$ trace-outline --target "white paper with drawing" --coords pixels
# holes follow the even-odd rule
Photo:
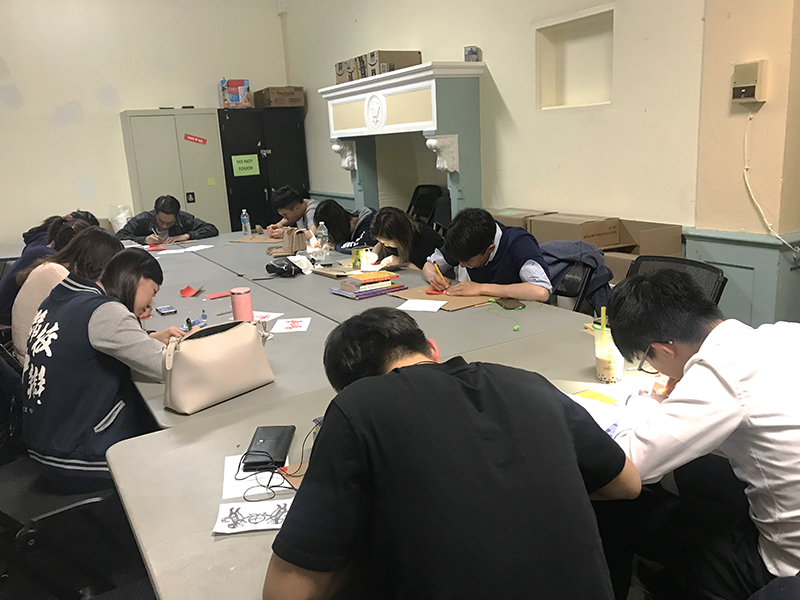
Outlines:
[[[227,534],[258,530],[269,530],[280,529],[291,506],[293,498],[256,502],[248,502],[221,504],[213,531],[214,533]]]

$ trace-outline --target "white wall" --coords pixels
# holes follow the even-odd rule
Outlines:
[[[306,127],[312,190],[353,193],[349,179],[329,145],[326,106],[315,90],[334,84],[333,63],[375,49],[420,49],[424,60],[463,60],[463,45],[480,45],[488,67],[481,84],[483,195],[485,205],[527,207],[648,219],[694,225],[697,172],[697,151],[704,0],[682,0],[678,2],[645,2],[629,0],[614,1],[614,55],[612,105],[539,111],[535,109],[534,70],[535,27],[597,5],[585,0],[536,0],[528,2],[497,0],[493,2],[439,0],[321,2],[310,0],[288,0],[285,18],[285,46],[290,57],[289,84],[306,86],[308,101]]]
[[[785,227],[779,223],[787,127],[787,111],[789,95],[794,0],[773,0],[766,11],[764,5],[746,0],[708,0],[706,10],[706,30],[704,47],[701,118],[700,122],[697,227],[701,228],[758,233],[767,231],[749,197],[743,179],[743,142],[748,119],[752,108],[754,117],[750,124],[750,181],[755,194],[772,225],[784,232],[797,230],[800,220],[795,209],[793,217],[787,217]],[[767,59],[767,101],[762,105],[739,105],[731,103],[732,72],[734,63],[749,61]],[[797,126],[799,108],[795,98],[793,123]],[[800,93],[800,81],[794,78],[795,95]]]
[[[1,0],[0,5],[0,212],[0,243],[20,242],[20,233],[51,214],[62,214],[78,208],[92,210],[99,217],[107,216],[109,204],[131,204],[131,198],[122,140],[119,113],[123,110],[193,105],[197,107],[219,106],[217,84],[222,77],[250,79],[252,89],[286,84],[279,19],[273,2],[261,0]]]

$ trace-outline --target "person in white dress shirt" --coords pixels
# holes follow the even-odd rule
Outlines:
[[[750,515],[738,515],[717,529],[705,526],[725,513],[724,507],[705,507],[707,517],[683,505],[677,514],[694,516],[681,553],[681,533],[671,521],[670,540],[681,558],[666,567],[683,571],[678,575],[687,585],[686,597],[746,598],[777,576],[792,576],[800,572],[800,397],[794,377],[797,360],[795,351],[800,334],[800,323],[781,322],[753,328],[734,319],[727,319],[687,273],[666,269],[625,279],[614,289],[608,305],[608,316],[615,343],[627,360],[645,362],[672,379],[675,387],[666,399],[621,421],[614,438],[637,467],[644,483],[653,483],[679,467],[710,453],[727,457],[736,477],[743,482]]]

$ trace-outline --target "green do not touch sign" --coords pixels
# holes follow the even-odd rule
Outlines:
[[[242,155],[232,156],[233,172],[234,177],[257,175],[260,173],[257,154],[253,154],[249,155]]]

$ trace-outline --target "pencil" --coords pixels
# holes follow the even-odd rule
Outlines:
[[[438,274],[445,282],[446,280],[441,271],[437,263],[435,262],[433,262],[433,263]]]

